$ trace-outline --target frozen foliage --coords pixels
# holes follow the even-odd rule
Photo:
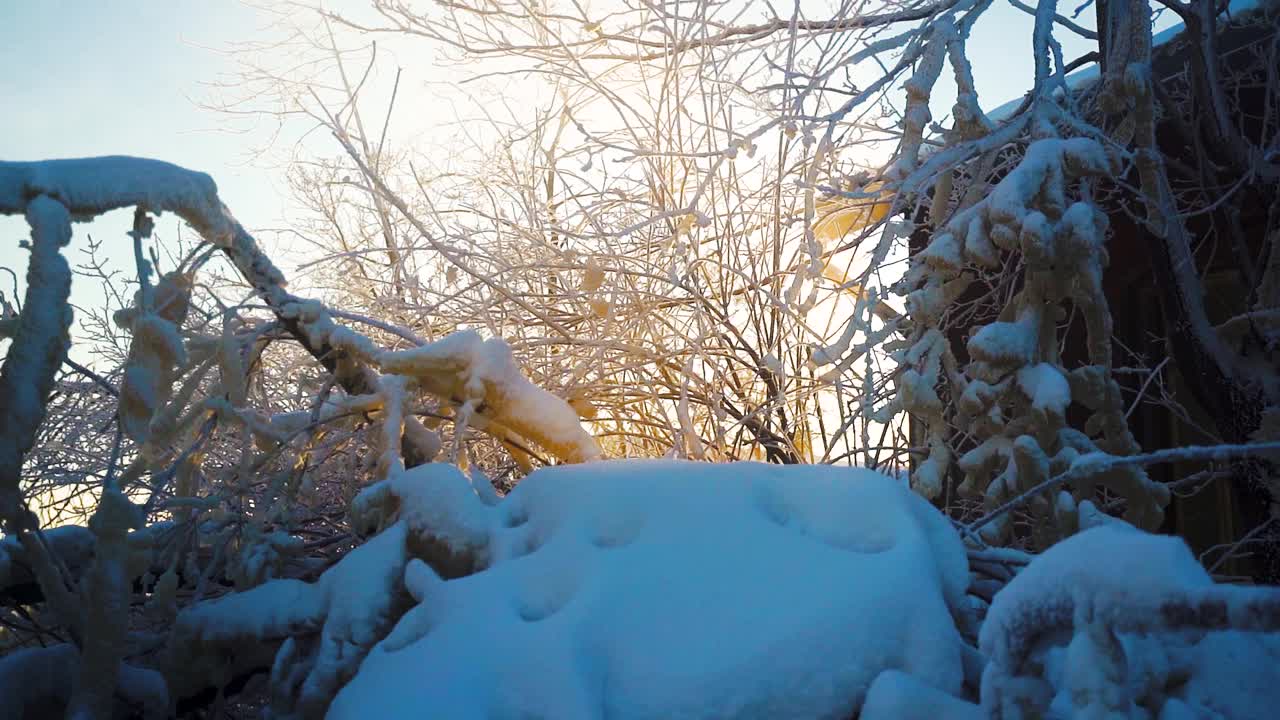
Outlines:
[[[260,351],[238,317],[227,314],[221,338],[182,333],[194,280],[190,272],[171,272],[152,287],[140,240],[151,232],[148,212],[174,211],[228,257],[286,330],[329,369],[345,391],[333,404],[378,421],[378,477],[391,479],[357,499],[354,518],[380,517],[379,505],[404,472],[406,460],[421,464],[435,455],[440,441],[407,413],[424,392],[438,392],[442,404],[457,403],[456,437],[472,424],[515,446],[527,438],[570,461],[593,459],[601,454],[568,403],[538,389],[522,376],[506,344],[465,332],[429,345],[404,332],[420,351],[389,354],[351,328],[338,326],[323,305],[287,294],[283,277],[221,203],[209,177],[160,162],[126,158],[0,164],[0,213],[25,212],[33,229],[26,307],[16,320],[5,314],[5,335],[14,338],[3,368],[6,402],[0,415],[0,520],[19,537],[0,552],[0,577],[6,590],[28,579],[79,648],[78,675],[65,702],[71,717],[107,715],[114,689],[129,681],[129,628],[133,583],[143,575],[154,591],[147,611],[175,614],[179,556],[191,550],[170,546],[167,567],[151,568],[151,532],[137,532],[156,496],[142,508],[129,499],[143,476],[173,479],[188,544],[209,527],[191,522],[192,510],[218,506],[219,497],[200,495],[201,436],[182,454],[170,454],[199,420],[244,427],[267,459],[299,430],[334,417],[318,404],[313,419],[290,415],[271,417],[250,406],[251,366]],[[222,544],[236,536],[227,558],[223,547],[212,560],[240,588],[258,585],[253,590],[185,609],[169,637],[162,669],[172,698],[184,698],[275,656],[279,714],[316,715],[354,672],[366,652],[402,613],[407,597],[400,589],[407,553],[428,558],[431,542],[447,553],[451,545],[430,535],[446,524],[435,514],[425,530],[409,517],[350,552],[316,584],[289,579],[269,581],[286,557],[303,549],[298,537],[267,527],[275,509],[211,530]],[[69,271],[59,250],[70,238],[70,222],[136,204],[134,232],[140,287],[134,306],[118,313],[115,321],[134,335],[119,387],[119,427],[135,444],[126,467],[108,466],[91,528],[93,553],[76,577],[68,577],[60,559],[35,532],[18,485],[18,471],[44,414],[44,404],[67,347]],[[211,571],[189,564],[181,569],[202,595]],[[205,400],[193,402],[209,368],[217,365],[221,381],[207,384]],[[240,467],[249,471],[253,454],[246,443]],[[380,374],[383,360],[402,372]]]
[[[573,409],[566,402],[532,385],[523,377],[502,340],[483,341],[473,333],[465,333],[411,351],[385,354],[369,338],[335,323],[324,305],[287,294],[284,278],[218,198],[216,186],[207,175],[157,161],[123,156],[28,163],[0,163],[0,213],[27,210],[33,219],[54,213],[51,230],[64,231],[68,210],[72,218],[87,218],[114,208],[136,205],[141,211],[173,211],[193,226],[206,240],[222,248],[245,279],[314,354],[332,362],[330,355],[336,348],[363,362],[337,362],[336,378],[355,394],[385,391],[374,370],[385,360],[443,399],[461,404],[463,425],[476,413],[475,425],[491,424],[505,442],[513,432],[572,462],[600,457],[599,447],[582,428]],[[184,357],[177,328],[185,314],[191,278],[172,274],[154,290],[156,307],[139,307],[120,319],[136,332],[123,390],[126,411],[124,424],[131,437],[141,440],[149,434],[149,423],[168,398],[173,365]],[[406,394],[396,393],[397,408],[384,402],[384,412],[397,428],[404,428],[407,450],[422,460],[433,458],[432,438],[415,419],[402,417]],[[238,409],[245,401],[238,345],[222,349],[219,356],[231,404]],[[53,253],[67,238],[44,244],[44,252]],[[59,312],[65,302],[56,302],[43,312]],[[57,328],[57,323],[43,321],[41,327]],[[401,448],[399,438],[386,446]]]
[[[982,705],[992,716],[1001,718],[1068,717],[1177,718],[1192,717],[1255,718],[1270,716],[1280,699],[1276,670],[1280,657],[1280,599],[1274,590],[1215,585],[1180,539],[1149,535],[1120,524],[1086,530],[1052,547],[1034,561],[994,598],[980,635],[981,649],[990,659],[982,681]]]
[[[958,694],[962,682],[961,642],[950,615],[961,607],[968,569],[959,540],[943,516],[898,482],[872,472],[832,468],[621,461],[538,470],[497,504],[487,504],[466,477],[453,466],[430,465],[408,470],[366,490],[354,505],[359,524],[385,528],[312,585],[282,579],[182,614],[180,635],[228,649],[247,636],[277,638],[320,630],[320,640],[289,639],[278,652],[273,675],[277,696],[299,688],[298,711],[315,710],[340,681],[360,670],[334,701],[328,717],[397,717],[417,707],[451,718],[536,715],[544,717],[770,717],[845,718],[855,711],[877,674],[896,668],[945,693]],[[388,608],[404,587],[414,604],[387,635]]]
[[[151,420],[169,400],[176,367],[185,360],[185,350],[179,330],[187,314],[192,284],[192,276],[175,272],[165,275],[150,294],[153,306],[142,306],[143,293],[139,292],[134,307],[117,314],[116,322],[129,329],[133,337],[120,390],[120,421],[125,432],[139,444],[149,439]]]
[[[1087,196],[1084,180],[1110,174],[1116,165],[1101,143],[1091,138],[1044,137],[1030,142],[1014,167],[987,194],[959,207],[937,228],[929,246],[916,256],[904,284],[907,308],[917,328],[897,357],[904,368],[897,383],[901,406],[924,425],[930,455],[913,473],[913,486],[931,498],[939,494],[953,457],[964,478],[958,489],[962,495],[979,496],[989,512],[1069,469],[1078,455],[1096,452],[1129,455],[1139,451],[1126,423],[1120,389],[1112,375],[1111,318],[1102,286],[1102,272],[1108,261],[1105,243],[1108,220]],[[1090,474],[1081,472],[1072,477],[1068,493],[1053,501],[1041,496],[1027,496],[1029,510],[1047,520],[1036,527],[1036,543],[1044,546],[1081,528],[1080,506],[1091,508],[1096,488],[1104,487],[1126,499],[1126,520],[1150,529],[1160,522],[1170,491],[1150,481],[1140,465],[1127,465]],[[994,320],[974,327],[965,347],[970,362],[962,367],[949,340],[952,303],[974,285],[979,276],[969,269],[1000,266],[1002,256],[1019,260],[1024,282]],[[1088,364],[1069,370],[1063,366],[1058,327],[1071,307],[1084,319]],[[1008,514],[990,517],[981,530],[990,542],[1005,538],[1010,528]],[[1068,425],[1066,409],[1075,402],[1090,411],[1083,429]],[[949,433],[948,425],[962,429],[958,436]],[[1073,202],[1072,193],[1086,195]]]

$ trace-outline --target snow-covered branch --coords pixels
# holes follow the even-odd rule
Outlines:
[[[284,276],[263,253],[254,239],[219,200],[215,183],[207,175],[158,161],[123,156],[33,163],[0,163],[0,212],[18,212],[31,197],[44,196],[59,199],[76,219],[87,218],[114,208],[137,206],[153,212],[172,211],[193,226],[206,240],[224,251],[242,275],[311,353],[328,366],[352,395],[367,394],[378,388],[376,371],[369,366],[371,342],[352,330],[335,326],[325,306],[291,296],[286,290]],[[501,414],[497,423],[530,431],[553,452],[575,462],[599,456],[599,450],[577,421],[569,423],[566,418],[576,417],[564,401],[544,393],[534,406],[518,399],[527,396],[507,389],[518,387],[508,383],[486,398],[488,407]],[[173,363],[179,346],[159,355],[149,351],[143,357],[162,357],[155,368],[140,368],[138,374],[148,380]],[[405,435],[405,453],[416,462],[432,459],[418,441],[421,431]],[[470,373],[483,371],[473,365],[453,363],[449,371],[459,374],[459,383],[482,382]],[[162,392],[159,386],[135,393],[152,412],[158,407],[153,397]],[[152,332],[146,342],[168,349],[165,332]],[[542,411],[549,410],[563,420],[547,426]],[[350,355],[346,362],[337,362],[334,351]],[[452,380],[440,379],[435,388],[451,387]],[[46,308],[66,307],[64,302],[38,306]]]

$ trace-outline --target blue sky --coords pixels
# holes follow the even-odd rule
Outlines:
[[[230,132],[225,118],[196,104],[210,96],[203,84],[235,70],[232,60],[214,50],[232,41],[253,38],[262,19],[258,12],[232,0],[130,0],[126,2],[42,0],[35,2],[0,1],[0,66],[8,69],[0,75],[0,160],[26,160],[120,154],[158,158],[212,174],[227,205],[250,226],[268,226],[283,213],[284,197],[272,181],[276,174],[247,153],[267,137],[267,127],[242,134]],[[122,209],[87,224],[76,224],[69,261],[78,265],[87,235],[103,242],[116,267],[131,270],[132,257],[127,236],[132,212]],[[0,264],[23,275],[27,259],[17,243],[29,233],[21,217],[0,217]],[[102,288],[79,277],[73,284],[72,304],[83,306],[100,304]],[[159,237],[174,237],[179,220],[169,215],[158,222]],[[10,278],[0,275],[0,290],[11,296]],[[77,346],[79,360],[91,360],[82,346]]]
[[[276,174],[248,154],[268,137],[269,129],[262,128],[244,135],[229,131],[227,117],[196,105],[211,98],[206,83],[235,72],[234,60],[218,52],[232,42],[262,37],[260,26],[268,20],[261,11],[234,0],[130,0],[119,2],[96,0],[40,0],[36,2],[0,1],[0,64],[15,70],[0,75],[0,95],[6,108],[0,115],[0,159],[21,160],[113,154],[129,154],[160,158],[213,175],[226,202],[247,225],[268,225],[279,218],[285,199],[271,183]],[[1001,2],[979,23],[969,47],[986,105],[992,107],[1022,92],[1029,77],[1030,18]],[[0,260],[11,259],[12,244],[0,246]],[[1080,21],[1092,26],[1092,10],[1087,10]],[[1069,33],[1058,33],[1065,44],[1072,45]],[[1075,5],[1067,2],[1061,10],[1069,14]]]
[[[0,2],[0,65],[9,70],[0,75],[0,97],[4,98],[4,112],[0,114],[0,157],[10,161],[112,154],[125,154],[155,157],[213,174],[227,203],[241,213],[271,211],[270,173],[247,163],[248,138],[228,132],[225,120],[195,104],[208,96],[201,84],[235,69],[228,58],[209,49],[223,47],[229,41],[253,37],[259,18],[254,10],[231,0],[131,0],[124,2],[41,0],[37,2]]]

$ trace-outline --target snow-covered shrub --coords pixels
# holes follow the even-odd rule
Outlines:
[[[1280,700],[1277,668],[1280,661],[1280,597],[1274,589],[1215,585],[1181,539],[1149,535],[1118,524],[1087,530],[1050,548],[996,596],[981,632],[981,649],[989,659],[982,682],[982,704],[989,717],[1011,720],[1044,717],[1187,718],[1195,717],[1254,718],[1270,717]]]
[[[1032,141],[1017,157],[1015,166],[975,203],[954,209],[936,228],[927,247],[917,254],[903,285],[914,332],[899,355],[903,369],[897,384],[903,408],[923,424],[931,455],[913,474],[913,485],[930,497],[938,496],[952,461],[964,478],[957,490],[963,495],[981,497],[988,511],[1066,471],[1078,456],[1099,451],[1125,456],[1140,451],[1125,421],[1120,389],[1112,374],[1111,317],[1101,275],[1107,263],[1107,217],[1089,197],[1089,179],[1107,176],[1114,170],[1114,158],[1094,139],[1046,137]],[[1126,520],[1148,529],[1158,526],[1169,498],[1168,488],[1150,481],[1142,467],[1131,465],[1096,474],[1080,474],[1063,493],[1032,498],[1028,504],[1037,519],[1037,543],[1043,546],[1080,529],[1079,506],[1096,502],[1096,489],[1102,487],[1126,500]],[[954,319],[957,300],[990,273],[1012,294],[995,320],[969,328],[965,365],[960,365],[950,341],[961,328]],[[1087,365],[1063,366],[1061,327],[1072,311],[1081,314],[1087,335]],[[1012,517],[1002,514],[982,529],[989,541],[1006,538]],[[1067,422],[1067,409],[1073,402],[1088,409],[1088,418],[1081,428]],[[952,405],[944,411],[940,388]]]
[[[465,464],[473,427],[532,457],[543,451],[571,462],[599,458],[600,452],[569,403],[530,384],[505,343],[469,333],[429,343],[404,330],[418,351],[386,350],[373,339],[337,323],[328,307],[287,293],[282,275],[221,204],[209,177],[164,163],[132,158],[0,164],[0,210],[30,215],[34,252],[24,308],[4,325],[12,344],[0,379],[15,389],[0,409],[4,424],[0,517],[9,533],[0,549],[0,592],[44,608],[38,620],[22,621],[38,634],[15,643],[41,641],[43,623],[53,621],[69,635],[80,663],[68,667],[70,683],[33,687],[38,702],[66,705],[72,714],[109,715],[113,691],[135,675],[132,659],[145,654],[150,678],[160,667],[168,697],[149,704],[181,704],[271,660],[279,643],[314,625],[322,633],[287,644],[289,678],[280,678],[279,695],[305,716],[321,711],[384,631],[370,616],[391,624],[408,605],[400,584],[407,547],[421,558],[434,540],[419,534],[397,542],[395,529],[362,543],[350,530],[396,512],[383,485],[356,496],[365,477],[394,483],[408,464],[421,464],[438,454],[442,441],[418,419],[430,397],[432,414],[454,418],[453,458]],[[53,487],[41,502],[59,503],[59,491],[92,496],[88,533],[38,533],[18,470],[46,412],[47,394],[65,358],[70,311],[66,303],[70,273],[59,251],[71,235],[71,222],[125,206],[136,206],[133,236],[141,286],[132,306],[115,312],[114,325],[131,331],[131,342],[105,376],[71,363],[113,407],[95,437],[119,428],[98,458],[88,448],[64,448],[76,465],[73,477],[94,479]],[[228,259],[263,304],[228,304],[213,284],[195,283],[195,273],[210,264],[210,247],[196,248],[154,286],[141,242],[152,231],[148,212],[174,211]],[[323,371],[297,374],[266,355],[287,336]],[[208,599],[234,588],[225,600],[248,626],[201,624]],[[52,417],[54,444],[75,442],[75,403]],[[259,614],[281,587],[298,591],[280,612]],[[47,654],[18,655],[5,671],[46,666]],[[176,618],[172,631],[139,628]],[[298,395],[306,382],[316,382],[315,396]],[[322,576],[314,586],[297,578]],[[318,476],[333,484],[317,488]]]
[[[352,508],[357,526],[378,533],[310,584],[283,578],[182,612],[172,641],[170,667],[178,688],[218,669],[226,654],[275,643],[271,685],[277,717],[316,716],[334,699],[327,717],[397,717],[412,707],[455,718],[536,714],[547,717],[769,717],[844,718],[856,711],[873,679],[887,668],[902,671],[943,693],[959,694],[963,675],[961,642],[951,616],[961,610],[968,573],[962,545],[944,517],[899,482],[871,472],[833,468],[620,461],[537,470],[500,502],[452,465],[432,464],[401,471],[363,491]]]

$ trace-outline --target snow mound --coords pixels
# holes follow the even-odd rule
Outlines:
[[[484,503],[452,466],[430,465],[409,470],[383,489],[399,498],[394,523],[430,524],[430,517],[466,518],[462,526],[442,528],[440,541],[472,547],[485,569],[447,581],[421,561],[409,562],[404,584],[418,603],[372,651],[330,707],[329,718],[430,716],[456,718],[532,717],[553,718],[848,718],[859,708],[873,680],[884,670],[898,670],[943,693],[958,694],[962,683],[961,642],[950,611],[962,605],[968,565],[962,545],[945,518],[901,483],[870,471],[815,466],[783,467],[751,463],[720,465],[671,461],[618,461],[538,470],[495,506]]]
[[[1180,538],[1147,534],[1124,524],[1108,524],[1082,532],[1046,550],[995,596],[980,634],[980,649],[991,659],[983,675],[982,706],[995,717],[1268,718],[1280,702],[1280,632],[1280,597],[1274,589],[1215,585]]]

